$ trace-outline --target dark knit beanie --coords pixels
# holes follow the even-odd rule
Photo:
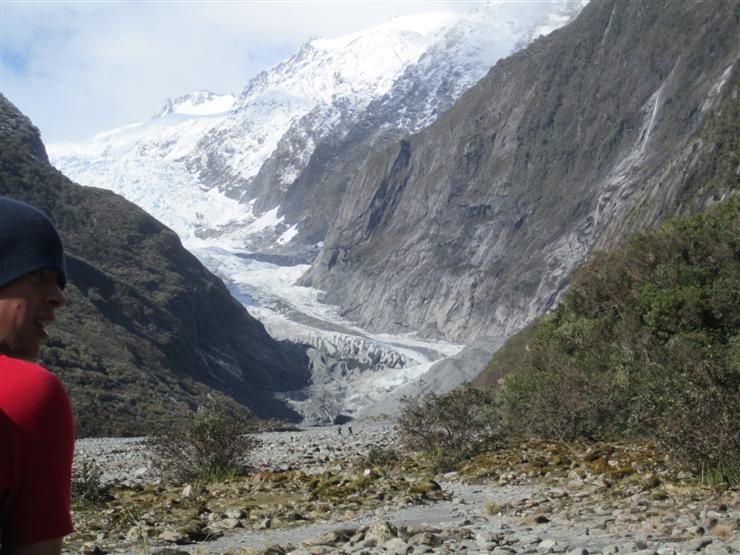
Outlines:
[[[66,267],[63,246],[60,236],[50,219],[39,210],[24,203],[0,196],[0,288],[29,273],[43,268],[52,268],[57,270],[57,282],[60,288],[64,288],[66,281]]]

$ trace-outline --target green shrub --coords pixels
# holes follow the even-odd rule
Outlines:
[[[401,441],[406,448],[423,453],[431,459],[438,470],[447,470],[453,468],[461,461],[489,448],[497,446],[502,438],[499,414],[493,391],[489,389],[479,389],[467,385],[442,395],[433,394],[420,398],[405,398],[398,424]]]
[[[196,412],[182,418],[178,424],[162,429],[151,435],[148,444],[151,454],[153,465],[164,477],[180,481],[202,480],[207,481],[219,480],[245,471],[250,452],[258,446],[259,442],[252,434],[258,427],[258,420],[252,414],[221,401],[210,400],[198,408]]]
[[[536,327],[541,318],[537,318],[518,331],[517,333],[507,339],[505,343],[496,351],[484,369],[472,382],[476,387],[485,387],[490,386],[497,390],[501,388],[505,377],[513,367],[520,363],[524,355],[529,348],[529,344],[533,339]]]
[[[366,467],[378,467],[384,469],[392,469],[400,462],[401,456],[396,449],[374,446],[368,452],[362,461],[362,465]]]
[[[686,219],[670,221],[654,231],[636,235],[614,252],[596,254],[574,277],[562,303],[536,326],[534,337],[508,377],[500,396],[505,424],[511,431],[559,439],[647,437],[656,439],[676,455],[714,478],[736,482],[740,468],[740,217],[740,198],[735,197],[705,214]]]
[[[99,465],[94,461],[88,457],[83,455],[77,455],[73,465],[71,487],[72,501],[75,505],[92,506],[101,505],[112,498],[109,484],[104,484],[102,480],[102,471]]]

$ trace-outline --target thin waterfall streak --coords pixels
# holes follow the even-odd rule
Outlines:
[[[651,118],[646,134],[646,135],[641,148],[641,152],[643,151],[648,141],[650,133],[654,123],[655,117],[656,117],[660,100],[660,89],[657,93]]]

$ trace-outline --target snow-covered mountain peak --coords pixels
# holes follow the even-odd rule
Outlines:
[[[363,104],[388,91],[394,81],[407,66],[416,62],[434,40],[437,34],[454,23],[461,16],[453,13],[441,12],[396,18],[373,28],[332,39],[314,38],[305,42],[296,54],[268,71],[263,72],[250,82],[240,96],[238,103],[241,109],[267,94],[280,93],[327,104],[338,98],[351,98],[354,104]]]
[[[567,6],[582,5],[586,0],[542,0],[537,2],[491,3],[468,13],[433,13],[396,18],[373,28],[331,39],[308,39],[293,56],[254,77],[237,98],[204,90],[166,101],[150,121],[104,133],[85,143],[49,145],[49,156],[57,167],[82,184],[109,187],[141,205],[173,228],[187,241],[196,237],[243,243],[255,219],[278,206],[293,182],[302,174],[317,147],[326,139],[339,140],[352,129],[360,133],[392,126],[404,133],[417,130],[431,122],[502,57],[525,44],[544,30],[562,23]],[[296,220],[275,223],[274,237],[287,242]],[[260,198],[254,206],[246,203],[253,198]]]
[[[202,90],[173,99],[167,99],[163,105],[154,113],[153,118],[164,117],[172,114],[176,114],[194,116],[206,116],[220,114],[225,112],[232,108],[236,99],[234,95],[228,94],[224,95],[215,93],[208,90]]]
[[[522,48],[541,34],[546,34],[562,26],[576,16],[588,0],[541,0],[526,2],[501,1],[478,6],[460,16],[454,23],[437,33],[434,41],[415,64],[409,66],[388,92],[373,102],[368,109],[375,119],[385,121],[389,127],[415,132],[430,124],[466,90],[474,84],[500,59]]]
[[[352,33],[332,39],[316,38],[309,41],[314,48],[321,50],[335,50],[345,48],[356,40],[361,40],[371,37],[384,37],[397,34],[408,33],[426,37],[455,23],[460,17],[460,13],[448,12],[435,12],[394,18],[380,25],[360,32]]]

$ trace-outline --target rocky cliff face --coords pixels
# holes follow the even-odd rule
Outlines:
[[[373,157],[348,184],[344,199],[318,259],[302,281],[327,291],[327,300],[342,305],[347,315],[368,327],[399,331],[414,330],[463,342],[484,335],[508,335],[551,306],[567,284],[570,273],[592,249],[608,247],[634,229],[649,226],[663,217],[695,211],[739,189],[737,170],[738,142],[728,115],[736,114],[740,89],[740,4],[723,2],[650,2],[609,0],[590,3],[573,23],[497,64],[488,75],[431,126]]]
[[[228,292],[225,286],[182,247],[176,234],[131,203],[108,191],[78,186],[50,166],[37,129],[0,94],[0,193],[35,205],[50,214],[59,227],[67,249],[70,279],[65,293],[69,300],[43,352],[43,362],[58,373],[71,393],[80,435],[142,434],[148,426],[161,425],[178,404],[192,405],[211,393],[228,396],[253,408],[259,414],[289,416],[292,412],[271,397],[271,391],[303,387],[308,377],[308,360],[283,348]]]

